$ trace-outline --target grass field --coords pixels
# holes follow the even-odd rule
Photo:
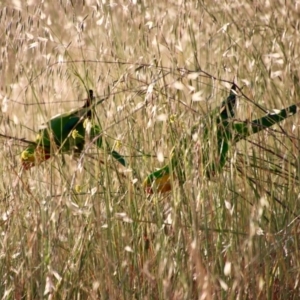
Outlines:
[[[238,92],[237,120],[253,120],[265,114],[256,104],[267,110],[279,109],[300,101],[300,24],[299,20],[300,4],[283,0],[255,1],[171,1],[70,1],[4,0],[0,6],[1,60],[0,94],[2,105],[0,133],[8,138],[1,137],[0,193],[1,197],[0,299],[273,299],[300,299],[299,201],[300,197],[299,114],[267,130],[250,137],[231,149],[224,170],[210,180],[204,177],[202,168],[191,163],[185,163],[186,180],[182,185],[174,179],[172,192],[147,196],[141,184],[147,175],[169,161],[171,150],[177,140],[227,96],[233,81],[243,90]],[[88,148],[79,160],[67,155],[56,155],[46,162],[27,171],[21,170],[20,153],[28,146],[21,139],[34,140],[39,125],[54,115],[82,105],[88,89],[93,89],[97,97],[109,97],[97,109],[96,123],[102,125],[104,141],[127,158],[128,168],[122,167],[107,154],[107,149]]]

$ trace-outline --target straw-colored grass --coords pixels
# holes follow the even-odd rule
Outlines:
[[[20,154],[27,144],[19,140],[1,137],[0,192],[1,198],[0,299],[136,299],[298,299],[300,294],[299,219],[299,115],[294,116],[264,132],[250,137],[231,149],[225,169],[210,181],[202,176],[204,170],[191,163],[185,163],[186,180],[182,185],[175,180],[173,189],[169,194],[147,196],[142,187],[142,182],[146,175],[167,163],[173,145],[195,123],[227,97],[232,81],[242,88],[236,115],[237,120],[251,120],[264,114],[255,104],[268,110],[282,108],[300,101],[299,76],[300,65],[299,4],[294,1],[131,1],[3,1],[0,12],[1,46],[1,95],[2,107],[0,134],[33,141],[40,124],[56,114],[82,105],[88,89],[93,89],[97,97],[110,96],[97,109],[96,123],[102,126],[104,139],[127,159],[128,167],[123,168],[107,154],[107,149],[87,148],[80,160],[58,155],[28,171],[21,171]]]

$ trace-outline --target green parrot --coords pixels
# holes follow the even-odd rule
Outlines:
[[[245,139],[251,135],[257,133],[278,123],[295,114],[298,110],[297,105],[292,105],[288,107],[266,115],[253,121],[238,121],[234,120],[236,101],[235,84],[231,89],[230,94],[226,100],[222,102],[221,106],[214,110],[203,120],[198,124],[192,127],[191,132],[185,136],[180,140],[179,145],[174,147],[171,153],[171,158],[169,163],[162,168],[148,175],[144,181],[143,185],[147,193],[152,194],[154,191],[162,193],[172,190],[171,180],[171,176],[176,170],[178,174],[184,177],[181,165],[191,152],[191,148],[192,140],[197,140],[198,134],[201,133],[202,141],[200,146],[198,142],[196,148],[202,159],[202,166],[208,179],[218,172],[221,172],[226,162],[229,149],[235,144],[241,140]]]
[[[90,90],[89,95],[83,107],[69,112],[57,115],[52,118],[48,121],[40,128],[34,144],[32,144],[25,149],[21,154],[21,161],[23,166],[26,170],[45,161],[50,158],[52,154],[57,152],[64,153],[69,153],[71,152],[79,154],[83,151],[86,138],[87,127],[90,126],[89,137],[91,141],[96,140],[95,143],[100,149],[102,147],[101,128],[97,125],[92,123],[92,109],[97,105],[103,102],[104,98],[92,105],[94,99],[92,90]],[[118,162],[125,166],[126,163],[123,157],[117,152],[113,150],[111,154]]]

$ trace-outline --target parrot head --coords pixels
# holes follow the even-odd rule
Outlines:
[[[39,146],[36,147],[30,146],[24,150],[21,154],[21,161],[22,165],[26,171],[27,170],[30,169],[30,168],[43,162],[50,158],[50,152],[49,150]]]

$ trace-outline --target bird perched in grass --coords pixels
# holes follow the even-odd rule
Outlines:
[[[24,169],[28,169],[45,161],[51,157],[55,153],[69,153],[71,152],[80,154],[84,147],[86,139],[86,134],[89,130],[89,140],[94,141],[95,139],[95,144],[100,148],[102,147],[101,128],[97,125],[92,123],[92,111],[95,106],[103,102],[104,98],[93,104],[94,99],[92,90],[90,90],[88,97],[85,101],[85,104],[81,108],[65,113],[57,115],[52,118],[48,121],[40,128],[34,144],[32,144],[25,149],[21,154],[21,161]],[[117,151],[111,151],[112,156],[125,166],[125,160]],[[86,127],[90,125],[90,130]]]
[[[233,85],[227,99],[222,102],[221,106],[215,109],[202,120],[192,128],[190,132],[180,139],[178,145],[174,147],[171,153],[171,158],[169,163],[162,168],[148,175],[144,181],[143,185],[147,193],[151,194],[156,191],[162,193],[172,190],[171,178],[172,174],[179,174],[184,179],[183,164],[192,150],[191,146],[198,137],[202,137],[201,144],[196,143],[198,153],[201,158],[202,162],[203,173],[208,179],[217,173],[221,172],[226,162],[228,153],[232,146],[241,140],[245,139],[251,135],[257,133],[278,123],[295,114],[298,110],[297,105],[292,105],[288,107],[266,115],[253,121],[237,121],[233,119],[235,114],[236,98],[235,85]]]

